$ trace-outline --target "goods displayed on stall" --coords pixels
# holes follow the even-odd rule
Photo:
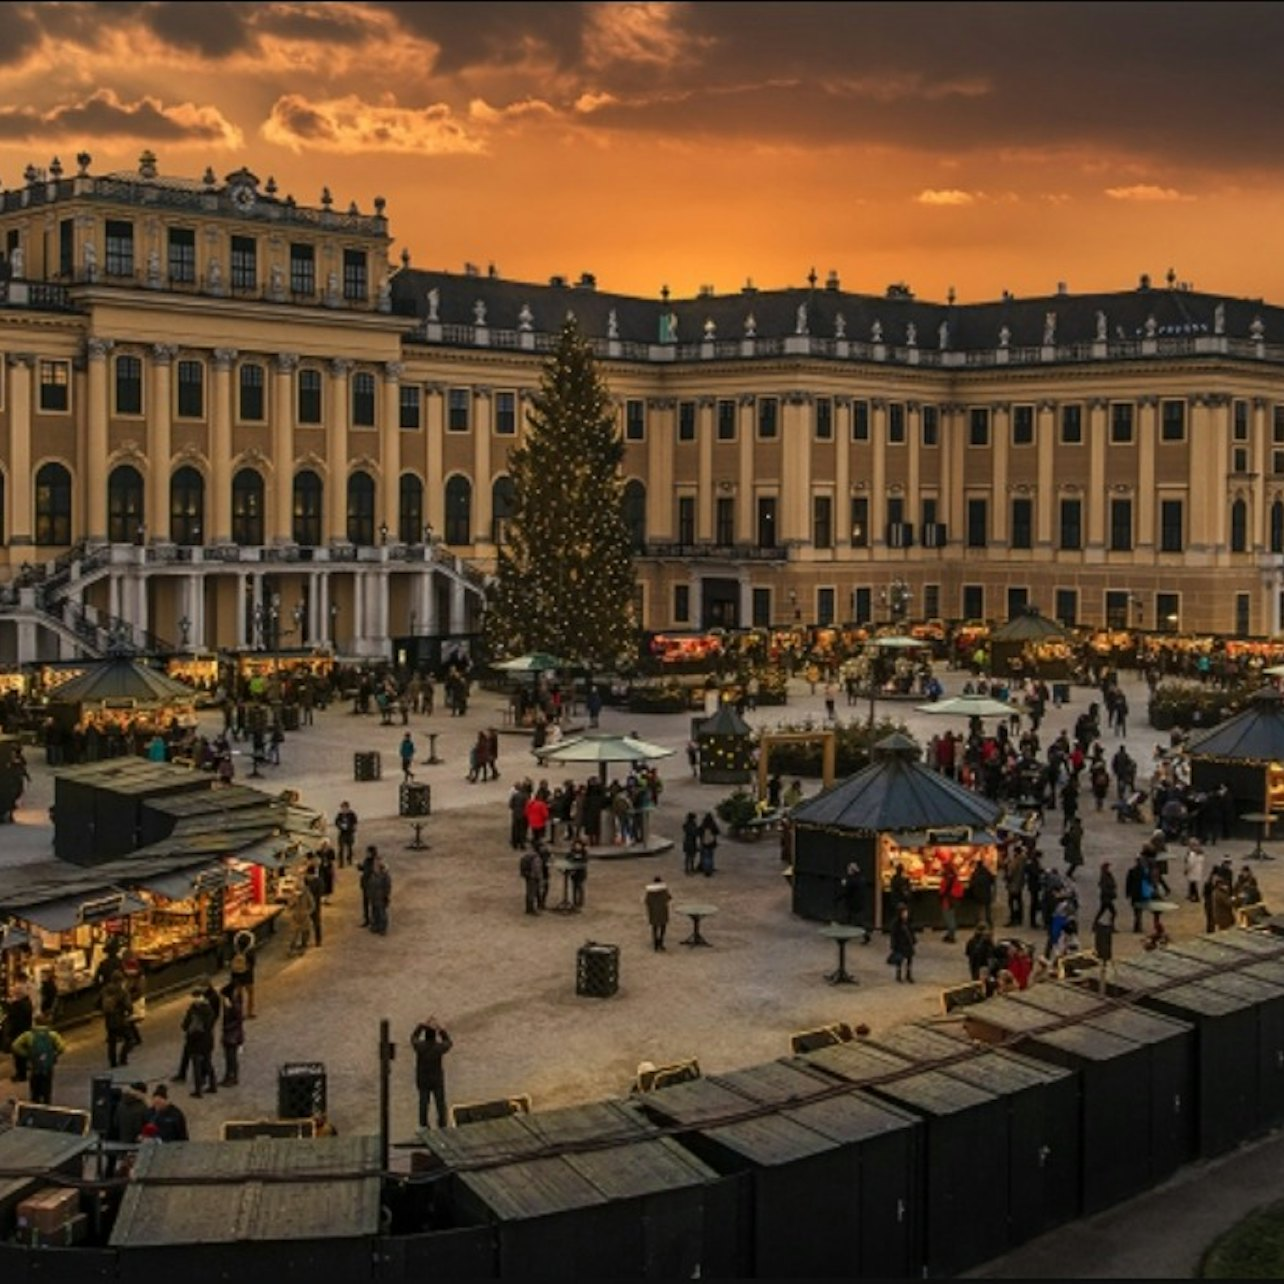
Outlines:
[[[166,673],[169,677],[201,692],[213,692],[219,685],[221,674],[220,658],[214,653],[195,653],[172,656],[166,661]]]
[[[25,697],[29,687],[29,681],[27,675],[20,671],[6,670],[0,672],[0,699],[6,696]]]
[[[334,656],[328,650],[243,651],[237,655],[236,670],[238,678],[298,677],[307,676],[327,679],[334,669]]]
[[[1036,608],[1030,607],[990,634],[991,672],[997,676],[1042,678],[1051,680],[1069,678],[1074,670],[1078,648],[1075,639],[1068,629],[1042,615]]]

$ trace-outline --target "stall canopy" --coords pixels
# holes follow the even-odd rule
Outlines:
[[[713,737],[747,737],[752,735],[752,728],[736,711],[733,705],[723,702],[714,714],[700,723],[698,730],[698,738]]]
[[[999,676],[1021,676],[1032,672],[1048,678],[1062,678],[1067,676],[1067,656],[1046,654],[1061,649],[1045,645],[1066,642],[1071,636],[1063,626],[1044,616],[1035,607],[1029,607],[992,632],[989,638],[992,672]],[[1040,647],[1045,648],[1044,654],[1040,654]]]
[[[1273,687],[1266,687],[1251,696],[1246,708],[1208,731],[1193,737],[1188,746],[1192,785],[1197,791],[1209,793],[1225,785],[1233,798],[1237,815],[1268,814],[1284,810],[1284,696]],[[1241,833],[1249,832],[1241,823]]]
[[[100,705],[133,700],[139,705],[192,704],[195,694],[190,687],[135,660],[124,657],[115,657],[96,663],[81,674],[58,687],[52,698],[59,703]]]
[[[791,814],[796,827],[815,825],[867,832],[899,832],[963,826],[990,829],[1000,820],[1001,807],[922,764],[920,746],[909,737],[896,732],[874,745],[871,763],[857,774],[796,807]]]

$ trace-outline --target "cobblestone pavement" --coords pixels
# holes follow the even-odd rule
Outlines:
[[[442,764],[416,767],[417,779],[433,786],[427,852],[407,851],[412,825],[397,816],[397,747],[404,730],[337,705],[317,715],[316,725],[288,735],[280,768],[266,768],[263,789],[293,788],[330,818],[346,797],[361,817],[357,844],[377,843],[394,879],[390,933],[380,938],[362,930],[355,871],[344,870],[324,921],[324,946],[287,959],[283,932],[260,953],[257,1019],[248,1025],[239,1086],[195,1102],[177,1092],[196,1138],[215,1137],[221,1121],[274,1114],[277,1070],[285,1062],[320,1061],[326,1068],[331,1116],[341,1132],[374,1132],[377,1125],[377,1033],[385,1016],[402,1051],[393,1068],[393,1136],[408,1139],[417,1123],[408,1036],[417,1021],[433,1013],[450,1029],[455,1046],[446,1063],[450,1099],[456,1103],[528,1092],[537,1110],[624,1093],[641,1059],[661,1063],[696,1056],[707,1074],[787,1055],[790,1032],[841,1019],[873,1028],[941,1016],[939,990],[968,978],[962,947],[925,933],[913,987],[894,984],[879,941],[847,952],[860,984],[835,990],[822,979],[835,963],[833,942],[792,914],[777,842],[721,842],[716,877],[687,879],[678,849],[656,858],[595,861],[590,868],[584,914],[525,916],[516,854],[508,845],[506,798],[514,776],[543,777],[523,735],[502,733],[498,781],[470,784],[465,779],[468,748],[482,727],[502,724],[502,697],[478,690],[464,718],[412,716],[409,725],[423,759],[433,730]],[[729,790],[692,781],[685,757],[690,715],[638,715],[607,708],[602,729],[634,733],[678,751],[660,764],[666,787],[652,829],[677,836],[685,811],[711,809]],[[720,912],[703,925],[713,949],[685,950],[686,920],[675,914],[667,953],[651,951],[642,888],[658,872],[671,884],[677,905],[689,896],[714,903]],[[1085,790],[1085,863],[1076,880],[1090,917],[1100,860],[1112,859],[1120,879],[1149,830],[1095,811]],[[0,831],[0,868],[50,857],[51,773],[34,754],[32,785],[15,826]],[[119,1078],[165,1080],[178,1066],[181,998],[150,1004],[143,1045]],[[107,1064],[100,1027],[76,1027],[58,1072],[54,1098],[67,1106],[86,1103],[90,1076]],[[609,1001],[575,996],[575,950],[590,939],[621,949],[621,992]],[[1145,779],[1156,747],[1168,738],[1145,725],[1145,685],[1124,679],[1133,715],[1126,741]],[[759,727],[824,716],[822,694],[795,680],[788,705],[749,715]],[[951,723],[914,711],[913,703],[884,701],[877,711],[903,722],[923,743]],[[1096,693],[1076,686],[1069,705],[1050,709],[1040,732],[1045,745],[1084,710]],[[377,783],[353,783],[352,753],[381,750],[385,777]],[[1202,907],[1183,904],[1167,921],[1174,938],[1202,933]],[[1268,903],[1284,903],[1283,860],[1256,866]],[[1059,857],[1060,816],[1049,812],[1045,855]],[[1241,863],[1251,844],[1235,841],[1209,851]],[[1141,938],[1123,931],[1115,943],[1120,958],[1139,951]],[[868,703],[838,709],[840,719],[868,717]],[[946,673],[947,695],[961,690],[963,674]],[[1054,1274],[1065,1272],[1064,1256],[1047,1260]],[[1109,759],[1118,743],[1109,732],[1102,741]],[[1266,1195],[1281,1186],[1276,1166]],[[1042,933],[1015,931],[1037,942]]]

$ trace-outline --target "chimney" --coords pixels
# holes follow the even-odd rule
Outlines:
[[[595,290],[597,282],[595,274],[588,272],[582,272],[576,287],[585,290]]]
[[[826,290],[833,291],[840,291],[840,280],[838,272],[834,269],[830,269],[827,275],[825,285]]]
[[[1058,281],[1056,292],[1058,296],[1066,296],[1068,292],[1067,283],[1064,281]]]
[[[1149,274],[1144,273],[1140,275],[1138,291],[1147,291],[1151,289],[1151,279]]]
[[[565,288],[567,283],[566,277],[562,275],[554,275],[549,278],[549,286],[556,288]]]
[[[710,298],[714,296],[715,292],[715,288],[713,284],[703,284],[699,286],[698,297],[703,298]]]
[[[470,262],[465,262],[464,267],[464,275],[468,277],[480,277],[480,270],[477,264]]]

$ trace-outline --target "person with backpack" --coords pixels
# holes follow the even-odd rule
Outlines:
[[[699,836],[700,846],[700,872],[710,878],[715,873],[715,855],[719,837],[721,832],[711,811],[706,811],[700,826]]]
[[[20,1057],[26,1062],[29,1100],[33,1103],[48,1105],[52,1104],[54,1072],[57,1061],[66,1050],[66,1045],[61,1035],[49,1027],[44,1014],[36,1014],[32,1027],[13,1041],[12,1051],[16,1059]]]
[[[193,1097],[200,1098],[207,1089],[211,1094],[218,1090],[212,1062],[215,1016],[204,989],[198,988],[191,992],[191,1001],[182,1021],[185,1057],[190,1061],[194,1077]]]
[[[123,973],[116,973],[103,988],[99,1000],[100,1008],[103,1018],[109,1065],[112,1069],[128,1064],[128,1053],[132,1042],[131,1035],[132,1002]]]

